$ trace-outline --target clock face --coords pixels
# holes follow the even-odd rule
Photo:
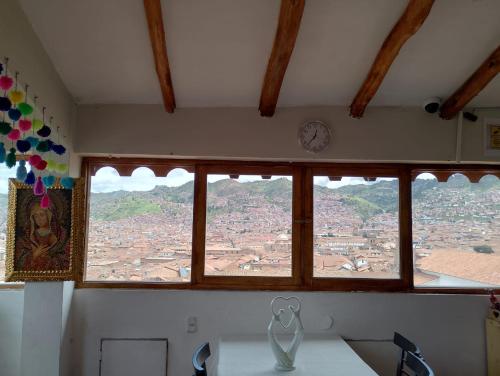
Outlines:
[[[305,124],[299,128],[298,137],[300,145],[306,150],[313,153],[317,153],[322,151],[326,149],[330,142],[331,136],[330,131],[327,125],[319,121],[313,121]]]

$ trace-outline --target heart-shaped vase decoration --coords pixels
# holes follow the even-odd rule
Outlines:
[[[268,327],[268,337],[271,348],[276,360],[275,369],[279,371],[290,371],[295,369],[294,364],[295,356],[304,334],[303,326],[300,317],[301,304],[299,299],[296,297],[284,297],[278,296],[273,299],[271,303],[271,309],[273,316]],[[286,330],[295,324],[294,336],[292,340],[285,351],[279,342],[274,331],[274,329],[278,323]],[[282,316],[288,309],[291,314],[290,320],[283,320]]]
[[[298,298],[294,296],[288,297],[276,296],[271,302],[271,308],[273,315],[278,316],[280,325],[285,329],[288,329],[292,323],[294,319],[293,311],[300,311],[301,307],[300,302]],[[287,312],[285,311],[289,311],[289,320],[282,316]]]

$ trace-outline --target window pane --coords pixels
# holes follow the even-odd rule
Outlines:
[[[16,176],[17,165],[11,169],[7,168],[5,164],[1,163],[0,166],[0,283],[5,285],[5,269],[6,247],[7,222],[8,202],[8,190],[9,186],[8,182],[9,178],[15,178]],[[27,169],[29,172],[30,168],[27,163]]]
[[[399,278],[399,193],[398,178],[378,178],[374,181],[368,181],[360,177],[344,177],[340,180],[332,181],[326,176],[315,176],[314,181],[314,269],[313,273],[314,277],[347,278]]]
[[[431,174],[421,174],[412,185],[413,199],[413,242],[415,266],[414,281],[416,286],[429,287],[477,287],[500,286],[500,180],[493,176],[485,176],[477,183],[470,183],[467,177],[457,174],[450,177],[447,182],[439,183]]]
[[[101,168],[91,179],[91,186],[88,243],[86,280],[97,281],[190,282],[191,262],[192,223],[194,175],[180,169],[172,170],[167,177],[155,177],[152,171],[146,168],[138,168],[130,177],[121,177],[112,167]]]
[[[205,274],[210,275],[241,276],[291,276],[292,224],[292,176],[274,176],[268,180],[252,175],[242,175],[237,179],[231,179],[226,175],[208,175]]]

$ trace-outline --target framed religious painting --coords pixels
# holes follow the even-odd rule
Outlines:
[[[67,189],[57,183],[46,191],[48,198],[42,204],[42,197],[34,194],[33,187],[20,182],[14,179],[9,179],[9,188],[6,251],[6,281],[26,281],[75,280],[77,275],[78,261],[82,253],[84,228],[83,198],[83,179],[75,179],[73,189]]]

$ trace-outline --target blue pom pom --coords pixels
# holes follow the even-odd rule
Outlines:
[[[0,142],[0,163],[1,163],[5,162],[6,156],[6,151],[3,142]]]
[[[62,177],[60,181],[61,185],[65,188],[68,189],[72,189],[74,185],[74,181],[73,178],[69,177]]]
[[[30,143],[32,148],[36,148],[37,144],[38,146],[39,140],[39,139],[35,137],[30,136],[25,139],[25,140],[29,142]]]
[[[46,125],[45,124],[42,128],[37,131],[37,134],[42,137],[48,137],[51,133],[51,128]]]
[[[30,150],[31,146],[30,142],[25,140],[17,140],[16,145],[17,149],[20,153],[24,153]]]
[[[45,187],[49,188],[53,186],[55,182],[55,176],[49,175],[47,176],[42,177],[42,180],[45,186]]]
[[[19,165],[16,172],[16,177],[18,181],[24,182],[27,176],[26,162],[24,160],[20,160],[22,161],[19,161]]]
[[[22,115],[20,111],[16,108],[12,108],[8,111],[8,115],[11,120],[15,122],[20,119]]]
[[[27,175],[25,180],[25,184],[31,185],[35,183],[35,176],[32,170],[30,170],[30,171]]]
[[[6,112],[10,110],[12,106],[10,99],[6,97],[0,97],[0,111]]]
[[[62,145],[54,144],[52,147],[52,151],[59,155],[63,155],[66,151],[66,148]]]

